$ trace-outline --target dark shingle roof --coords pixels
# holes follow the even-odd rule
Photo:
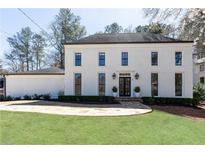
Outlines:
[[[9,75],[64,75],[64,70],[56,67],[49,67],[51,68],[39,69],[41,70],[36,70],[21,72],[13,72],[7,74]]]
[[[171,38],[163,36],[163,35],[151,33],[144,32],[142,33],[123,33],[109,34],[105,33],[101,34],[96,34],[85,37],[73,42],[67,43],[65,44],[107,44],[124,43],[172,43],[193,42],[191,41],[186,41],[178,40]]]

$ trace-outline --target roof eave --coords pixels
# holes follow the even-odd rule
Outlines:
[[[155,41],[151,42],[147,41],[149,42],[75,42],[65,43],[62,45],[75,45],[90,44],[147,44],[151,43],[149,44],[156,43],[194,43],[194,41],[160,41],[162,42]]]

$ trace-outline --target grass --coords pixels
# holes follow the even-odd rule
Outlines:
[[[205,123],[182,117],[158,111],[154,111],[151,113],[142,115],[134,116],[110,117],[90,117],[68,116],[51,115],[38,113],[14,112],[0,111],[0,144],[205,144]]]

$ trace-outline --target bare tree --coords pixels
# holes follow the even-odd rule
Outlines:
[[[160,21],[165,21],[171,18],[174,18],[171,20],[179,20],[178,29],[179,33],[178,38],[183,39],[190,40],[194,40],[196,47],[198,52],[205,52],[205,9],[200,8],[190,8],[188,9],[172,8],[161,9],[157,8],[150,8],[148,9],[143,9],[144,11],[145,17],[149,17],[151,21],[155,20]]]
[[[56,59],[55,58],[55,63],[57,64],[53,64],[60,67],[60,68],[64,68],[64,49],[63,44],[69,42],[74,41],[72,40],[77,40],[85,35],[86,33],[85,27],[80,24],[80,17],[73,14],[70,9],[60,9],[59,13],[56,15],[55,19],[51,25],[50,26],[52,32],[48,38],[49,39],[51,43],[49,44],[52,46],[56,49],[57,52],[53,55]]]

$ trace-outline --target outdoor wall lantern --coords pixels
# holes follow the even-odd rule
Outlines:
[[[116,73],[113,73],[112,76],[113,79],[116,79],[116,75],[117,77]]]
[[[136,80],[139,79],[139,74],[137,73],[136,72],[135,77]]]

